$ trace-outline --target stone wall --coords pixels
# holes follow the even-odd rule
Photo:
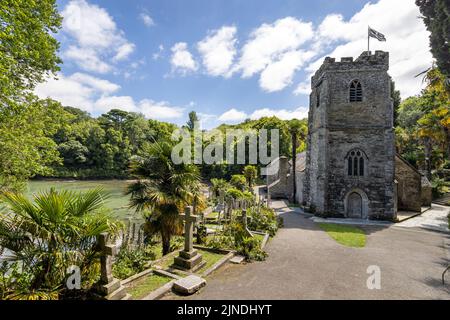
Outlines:
[[[412,211],[421,212],[422,202],[421,185],[422,177],[420,173],[413,167],[403,159],[396,155],[395,166],[395,178],[397,182],[397,200],[398,210]]]

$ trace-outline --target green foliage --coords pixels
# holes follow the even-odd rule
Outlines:
[[[423,16],[423,20],[430,34],[430,41],[431,51],[435,59],[440,70],[445,74],[447,78],[450,78],[450,45],[449,41],[450,11],[450,3],[446,0],[416,0],[416,5],[418,5]]]
[[[94,190],[81,194],[65,191],[59,192],[52,190],[35,195],[33,202],[21,194],[9,192],[4,193],[1,198],[6,207],[0,214],[0,247],[9,249],[13,254],[12,261],[21,261],[22,271],[27,278],[27,293],[32,294],[39,292],[58,292],[63,288],[67,267],[75,265],[81,268],[82,287],[89,287],[95,277],[91,272],[97,269],[98,260],[97,236],[105,232],[112,234],[116,233],[123,225],[108,218],[104,210],[103,202],[108,197],[99,190]],[[22,294],[21,287],[14,286],[8,289],[7,295]]]
[[[206,242],[207,232],[207,228],[205,224],[202,223],[198,225],[196,229],[197,229],[197,234],[196,232],[197,238],[197,244],[203,244]]]
[[[433,67],[426,75],[427,86],[420,96],[411,97],[402,102],[398,110],[397,125],[396,129],[395,127],[397,151],[412,164],[428,172],[430,176],[433,170],[440,170],[450,156],[450,96],[446,90],[442,73],[437,69]]]
[[[182,221],[178,214],[183,211],[185,206],[194,204],[194,210],[199,209],[205,204],[205,200],[201,190],[202,186],[198,169],[195,165],[182,163],[178,164],[173,163],[171,155],[174,142],[170,141],[164,141],[148,145],[144,150],[143,156],[135,157],[132,159],[130,167],[130,174],[136,180],[128,186],[127,194],[131,195],[130,202],[130,206],[138,211],[143,213],[146,219],[145,230],[148,235],[152,235],[156,233],[160,233],[163,245],[163,255],[169,253],[170,249],[170,240],[173,235],[179,234],[182,230]]]
[[[274,210],[269,208],[261,207],[259,211],[257,207],[253,207],[247,210],[247,214],[249,218],[248,227],[250,230],[266,232],[271,236],[274,236],[278,230],[281,222],[276,215]]]
[[[50,100],[40,100],[33,96],[28,95],[26,101],[22,103],[11,103],[9,107],[4,109],[0,109],[0,190],[6,188],[16,190],[20,190],[26,180],[36,175],[45,175],[51,172],[51,165],[59,162],[59,158],[56,144],[50,137],[61,128],[67,116],[64,112],[60,104]]]
[[[189,116],[189,121],[188,119],[187,126],[190,131],[194,130],[196,124],[199,120],[196,112],[195,111],[191,111],[188,116]]]
[[[249,261],[263,261],[266,259],[267,255],[266,251],[261,250],[261,243],[257,238],[253,237],[246,237],[236,244],[236,249],[238,253],[245,257]]]
[[[433,177],[432,182],[431,180],[433,198],[438,198],[445,194],[448,190],[447,184],[445,180],[446,179],[444,179],[437,177]]]
[[[38,1],[22,0],[1,0],[0,6],[0,110],[8,103],[6,99],[19,100],[23,97],[23,93],[33,89],[36,84],[43,81],[48,74],[55,74],[59,69],[58,64],[62,62],[56,55],[59,45],[53,35],[60,28],[62,18],[58,12],[55,0],[42,0]]]
[[[248,188],[251,190],[253,188],[255,180],[256,180],[258,171],[256,167],[252,165],[246,165],[243,170],[243,174],[245,178],[247,180]]]
[[[144,271],[149,261],[155,260],[155,255],[151,248],[136,248],[138,249],[122,248],[116,258],[115,262],[112,269],[114,277],[121,279],[125,279],[143,271]]]
[[[210,181],[212,185],[212,191],[215,197],[218,197],[222,191],[224,194],[226,191],[230,186],[230,184],[226,181],[227,180],[214,178]]]
[[[247,188],[247,184],[246,177],[243,175],[233,175],[230,181],[230,184],[240,191],[245,191]]]

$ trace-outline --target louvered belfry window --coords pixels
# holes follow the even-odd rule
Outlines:
[[[363,99],[362,94],[362,87],[361,83],[357,80],[353,80],[350,86],[350,102],[362,102]]]

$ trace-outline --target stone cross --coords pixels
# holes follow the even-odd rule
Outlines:
[[[247,214],[247,210],[243,208],[241,218],[244,230],[245,230],[248,236],[253,237],[253,235],[248,228],[247,219],[248,219]]]
[[[223,190],[219,190],[219,202],[220,204],[224,204],[224,192]]]
[[[184,251],[187,252],[192,252],[193,250],[193,234],[194,224],[198,222],[200,217],[198,216],[192,215],[193,209],[192,205],[185,208],[185,214],[181,215],[185,222],[185,240]]]
[[[103,233],[98,236],[98,243],[101,254],[100,260],[101,264],[101,275],[100,282],[103,284],[107,284],[112,283],[114,279],[112,273],[112,262],[113,256],[117,255],[117,245],[108,244],[109,235],[107,233]]]

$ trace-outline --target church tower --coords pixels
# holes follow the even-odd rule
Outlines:
[[[322,65],[312,78],[312,92],[310,98],[308,143],[306,160],[305,183],[303,198],[306,206],[317,214],[335,217],[390,220],[396,218],[396,199],[394,179],[395,171],[395,152],[393,122],[393,103],[391,97],[390,77],[388,73],[389,65],[389,53],[376,50],[375,55],[365,51],[355,61],[351,58],[342,58],[339,63],[332,58],[327,57]]]

